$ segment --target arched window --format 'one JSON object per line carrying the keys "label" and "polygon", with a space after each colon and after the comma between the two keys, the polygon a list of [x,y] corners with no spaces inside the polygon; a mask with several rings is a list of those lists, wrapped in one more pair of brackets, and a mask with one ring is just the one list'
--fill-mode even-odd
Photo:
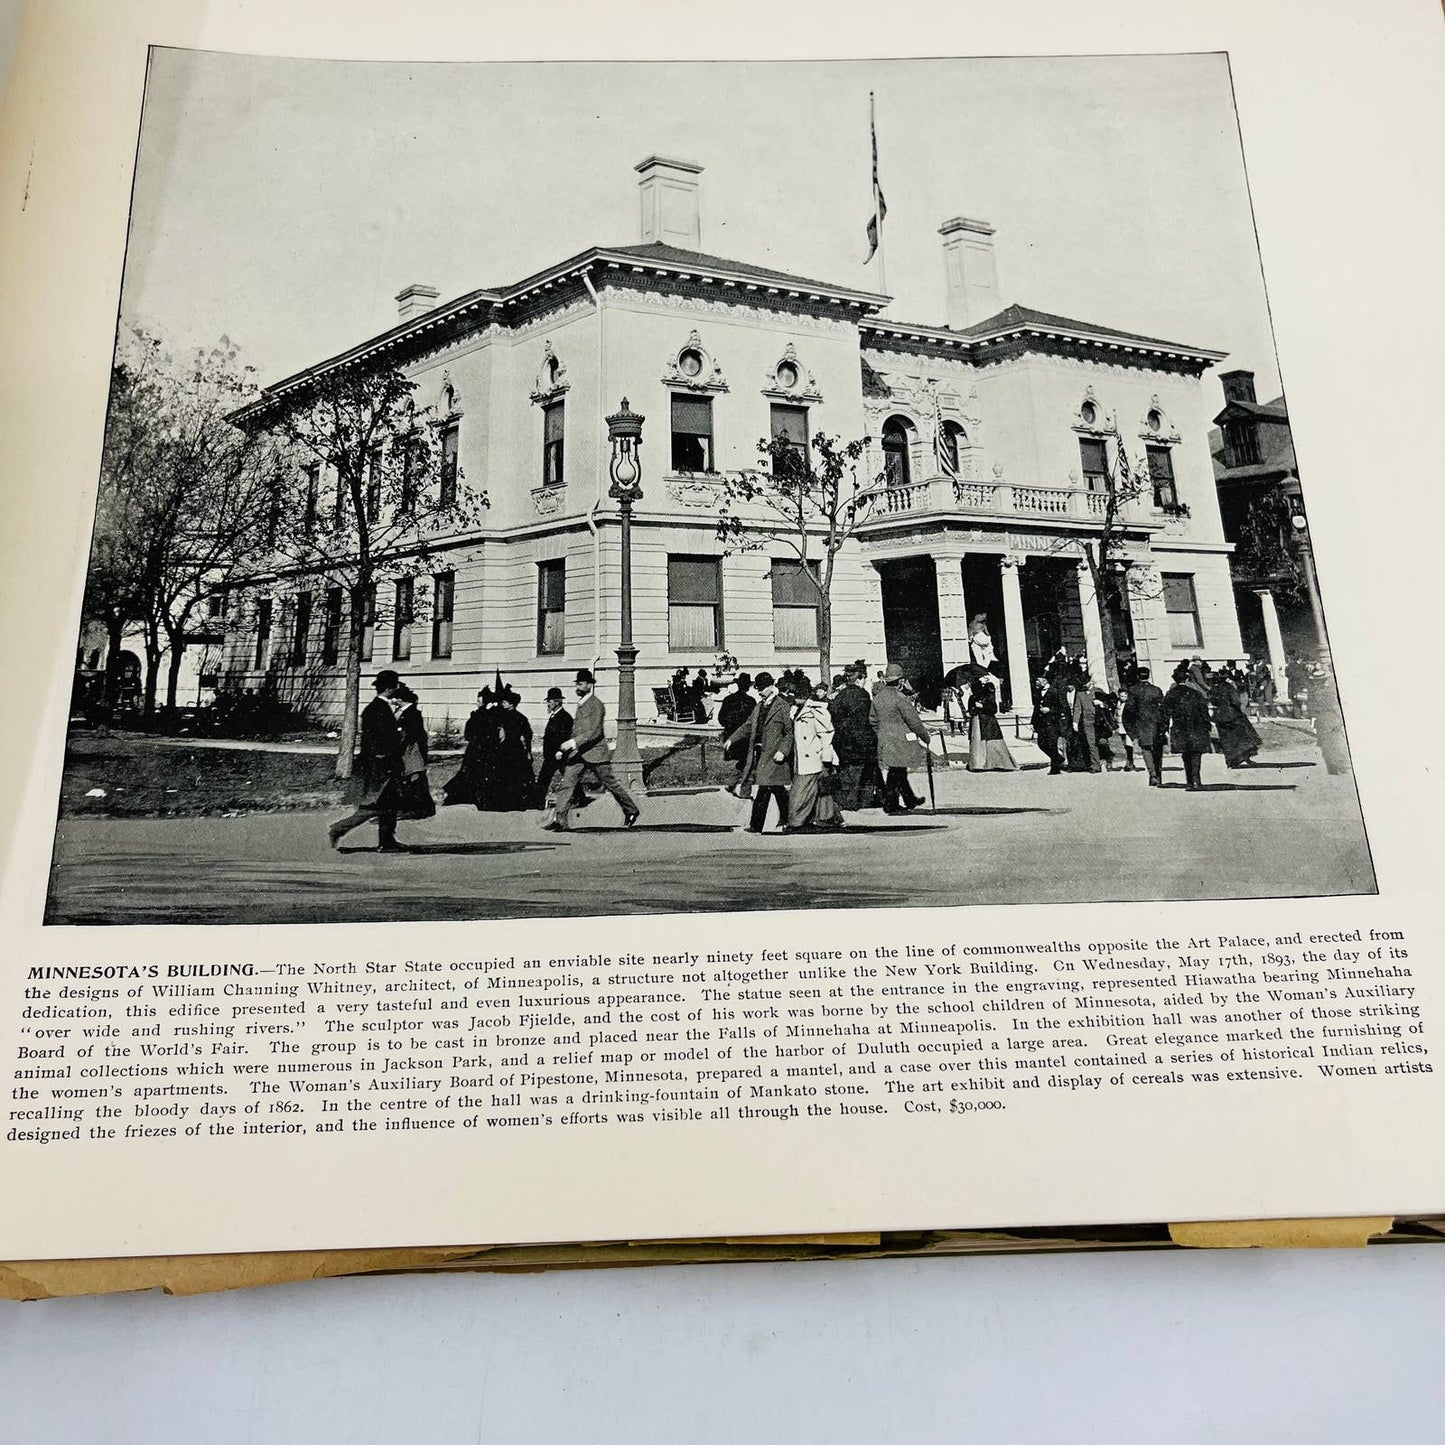
{"label": "arched window", "polygon": [[939,444],[940,454],[939,459],[940,465],[944,472],[951,476],[957,477],[960,473],[960,452],[968,446],[968,438],[963,428],[956,422],[944,421],[940,429]]}
{"label": "arched window", "polygon": [[882,434],[882,446],[886,481],[889,487],[903,487],[909,485],[911,478],[911,427],[903,418],[894,416],[884,423]]}

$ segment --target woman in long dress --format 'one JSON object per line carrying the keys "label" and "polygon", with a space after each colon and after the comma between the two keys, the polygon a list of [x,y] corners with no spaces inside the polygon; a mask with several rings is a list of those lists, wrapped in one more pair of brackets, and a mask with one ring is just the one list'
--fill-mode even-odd
{"label": "woman in long dress", "polygon": [[403,683],[393,695],[392,703],[401,733],[403,751],[401,776],[396,790],[398,818],[416,820],[433,817],[437,811],[427,780],[428,738],[426,726],[417,707],[417,695]]}
{"label": "woman in long dress", "polygon": [[1249,720],[1241,704],[1238,692],[1231,680],[1219,671],[1210,680],[1210,701],[1212,705],[1215,726],[1227,766],[1232,769],[1252,765],[1252,759],[1261,746],[1261,738]]}
{"label": "woman in long dress", "polygon": [[446,784],[443,791],[443,803],[448,806],[470,803],[480,809],[485,806],[482,799],[493,765],[493,757],[498,739],[493,717],[495,700],[491,689],[484,688],[477,693],[477,705],[464,726],[465,751],[457,772]]}
{"label": "woman in long dress", "polygon": [[968,770],[972,772],[1016,770],[1017,765],[1008,748],[997,719],[998,707],[997,690],[991,675],[980,671],[971,682],[968,701],[969,717],[969,741]]}
{"label": "woman in long dress", "polygon": [[521,697],[509,686],[502,689],[496,716],[498,743],[489,807],[495,811],[519,811],[534,807],[536,790],[532,751],[533,733],[529,719],[517,709]]}
{"label": "woman in long dress", "polygon": [[827,770],[838,762],[833,743],[834,726],[823,688],[798,692],[793,714],[794,748],[794,775],[790,785],[788,831],[836,831],[843,826],[841,815],[832,793],[833,779]]}

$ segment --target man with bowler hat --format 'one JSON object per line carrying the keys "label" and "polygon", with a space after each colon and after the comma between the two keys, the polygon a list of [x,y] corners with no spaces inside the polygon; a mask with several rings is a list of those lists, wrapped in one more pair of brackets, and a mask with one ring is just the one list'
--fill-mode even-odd
{"label": "man with bowler hat", "polygon": [[399,676],[393,669],[383,669],[374,678],[375,696],[362,712],[356,777],[361,792],[355,813],[330,825],[328,832],[331,847],[336,850],[346,834],[368,822],[375,821],[378,829],[378,851],[384,853],[406,852],[405,848],[396,842],[397,790],[403,774],[404,739],[391,703],[401,685]]}
{"label": "man with bowler hat", "polygon": [[553,686],[546,691],[545,704],[548,715],[542,741],[542,762],[537,781],[537,796],[545,805],[551,784],[559,769],[558,756],[563,744],[573,736],[574,719],[564,706],[564,697],[560,687]]}
{"label": "man with bowler hat", "polygon": [[590,670],[583,668],[576,672],[575,690],[579,700],[571,736],[562,742],[554,756],[561,767],[552,786],[548,819],[542,825],[551,831],[567,831],[569,813],[589,774],[617,801],[623,813],[624,827],[632,827],[642,811],[612,771],[609,748],[604,736],[605,708],[595,693],[595,679]]}

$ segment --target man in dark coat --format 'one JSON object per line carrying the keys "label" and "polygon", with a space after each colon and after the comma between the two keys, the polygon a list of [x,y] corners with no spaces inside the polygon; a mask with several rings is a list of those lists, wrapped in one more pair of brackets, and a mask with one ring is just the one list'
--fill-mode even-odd
{"label": "man in dark coat", "polygon": [[751,717],[748,735],[746,780],[757,786],[746,832],[761,833],[765,825],[770,798],[776,801],[780,827],[787,828],[789,820],[788,796],[793,774],[794,739],[791,701],[776,688],[771,673],[763,672],[756,677],[761,698]]}
{"label": "man in dark coat", "polygon": [[590,774],[614,798],[622,810],[624,826],[631,827],[636,823],[641,811],[624,785],[612,772],[611,753],[605,738],[605,707],[595,693],[595,679],[590,670],[583,668],[576,672],[575,690],[579,700],[571,737],[561,744],[556,755],[561,768],[554,782],[548,810],[551,815],[542,826],[555,831],[567,831],[569,813]]}
{"label": "man in dark coat", "polygon": [[564,743],[572,737],[574,725],[572,714],[565,708],[563,694],[559,687],[548,688],[545,698],[548,719],[545,725],[542,743],[542,761],[537,780],[537,796],[545,804],[553,780],[560,766],[556,758]]}
{"label": "man in dark coat", "polygon": [[1170,726],[1170,743],[1174,751],[1182,756],[1186,778],[1186,790],[1202,791],[1202,757],[1210,748],[1211,721],[1208,697],[1208,687],[1203,661],[1179,663],[1173,674],[1174,684],[1166,695],[1164,711]]}
{"label": "man in dark coat", "polygon": [[912,700],[903,690],[904,675],[900,664],[889,664],[885,672],[882,688],[871,699],[870,721],[877,738],[878,765],[884,772],[884,812],[894,814],[920,806],[925,799],[913,792],[908,777],[909,769],[927,766],[926,730]]}
{"label": "man in dark coat", "polygon": [[734,690],[726,695],[719,706],[717,718],[724,747],[723,756],[736,764],[736,776],[728,791],[737,793],[750,766],[748,724],[757,704],[750,691],[752,680],[748,673],[740,673],[736,679]]}
{"label": "man in dark coat", "polygon": [[828,704],[834,728],[834,748],[839,760],[839,807],[848,811],[876,805],[877,738],[870,721],[872,699],[867,687],[867,666],[859,661],[846,671],[844,683]]}
{"label": "man in dark coat", "polygon": [[1134,740],[1143,754],[1150,786],[1160,786],[1162,779],[1162,761],[1166,738],[1164,715],[1164,692],[1150,681],[1151,671],[1146,666],[1134,669],[1133,679],[1126,689],[1122,713],[1122,722],[1127,735]]}
{"label": "man in dark coat", "polygon": [[388,853],[408,851],[396,841],[396,791],[403,774],[404,738],[390,701],[401,685],[396,671],[386,669],[378,673],[374,681],[375,696],[362,712],[359,751],[356,761],[356,775],[360,790],[359,805],[354,813],[332,824],[328,831],[331,846],[335,849],[346,834],[367,822],[375,821],[378,829],[378,852]]}

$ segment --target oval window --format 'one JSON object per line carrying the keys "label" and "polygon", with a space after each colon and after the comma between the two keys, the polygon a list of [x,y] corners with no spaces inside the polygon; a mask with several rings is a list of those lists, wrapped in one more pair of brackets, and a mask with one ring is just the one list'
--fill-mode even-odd
{"label": "oval window", "polygon": [[792,390],[798,383],[798,372],[796,367],[788,362],[783,362],[777,368],[776,377],[779,384],[783,389]]}
{"label": "oval window", "polygon": [[690,349],[683,352],[679,359],[679,367],[683,374],[691,378],[700,375],[703,367],[703,362],[701,354],[695,350]]}
{"label": "oval window", "polygon": [[1080,408],[1080,415],[1082,422],[1086,425],[1092,426],[1097,421],[1097,410],[1093,402],[1085,401]]}

